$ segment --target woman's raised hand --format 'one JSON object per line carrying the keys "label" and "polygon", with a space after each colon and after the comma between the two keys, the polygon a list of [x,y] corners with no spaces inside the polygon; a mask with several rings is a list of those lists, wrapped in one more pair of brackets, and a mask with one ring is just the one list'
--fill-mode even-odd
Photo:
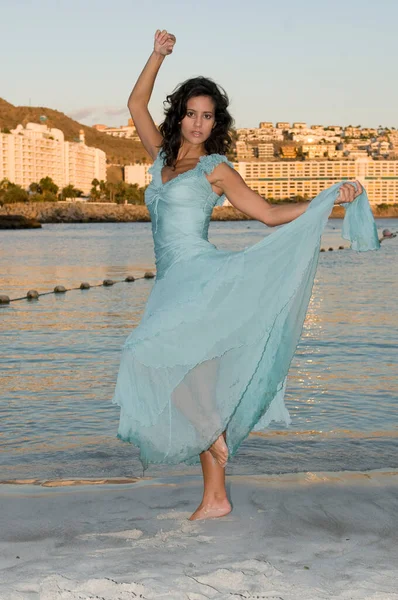
{"label": "woman's raised hand", "polygon": [[164,56],[171,54],[173,50],[174,45],[176,41],[176,37],[172,34],[164,30],[157,30],[155,34],[154,48],[154,52],[155,52]]}
{"label": "woman's raised hand", "polygon": [[356,199],[363,191],[363,188],[361,184],[358,180],[351,182],[347,182],[342,185],[339,189],[339,195],[336,200],[335,204],[349,203]]}

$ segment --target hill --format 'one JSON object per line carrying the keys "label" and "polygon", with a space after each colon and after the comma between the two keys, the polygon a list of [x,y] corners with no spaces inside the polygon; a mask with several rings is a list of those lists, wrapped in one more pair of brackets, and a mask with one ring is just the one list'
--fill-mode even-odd
{"label": "hill", "polygon": [[63,113],[59,111],[44,107],[37,107],[15,106],[0,97],[0,129],[8,128],[13,129],[19,124],[26,126],[27,122],[40,123],[40,116],[47,116],[46,124],[50,127],[62,130],[65,136],[65,141],[72,141],[79,136],[79,131],[84,130],[87,145],[99,148],[106,153],[108,163],[121,165],[133,163],[141,160],[145,157],[148,162],[152,162],[151,158],[144,148],[141,143],[119,138],[113,137],[82,124],[72,119]]}

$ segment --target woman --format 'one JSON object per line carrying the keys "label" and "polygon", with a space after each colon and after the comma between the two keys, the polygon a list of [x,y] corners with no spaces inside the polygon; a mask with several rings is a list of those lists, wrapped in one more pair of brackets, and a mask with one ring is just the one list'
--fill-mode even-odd
{"label": "woman", "polygon": [[[147,108],[157,73],[166,55],[171,54],[177,38],[165,30],[156,30],[153,51],[129,96],[128,105],[142,143],[155,162],[150,169],[152,180],[146,191],[146,203],[151,215],[157,268],[156,279],[139,325],[128,337],[125,343],[113,402],[121,406],[118,438],[140,446],[140,458],[144,467],[149,463],[201,463],[204,481],[203,499],[190,520],[225,516],[232,510],[225,489],[225,465],[251,430],[264,428],[271,420],[290,421],[283,399],[288,369],[300,336],[312,288],[319,252],[320,237],[334,203],[348,205],[361,196],[363,203],[357,207],[361,229],[359,236],[355,219],[345,223],[345,235],[359,251],[376,247],[377,233],[367,200],[359,182],[337,184],[312,201],[285,205],[272,205],[248,187],[225,156],[231,145],[229,130],[232,123],[226,94],[211,80],[199,76],[184,82],[167,100],[166,118],[158,131]],[[287,224],[251,247],[235,252],[220,250],[208,241],[208,228],[213,206],[223,204],[226,195],[234,206],[250,217],[271,226]]]}

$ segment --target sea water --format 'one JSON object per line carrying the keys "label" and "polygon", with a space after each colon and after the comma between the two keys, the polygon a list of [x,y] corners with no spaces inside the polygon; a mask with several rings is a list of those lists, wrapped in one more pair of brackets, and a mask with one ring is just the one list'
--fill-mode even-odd
{"label": "sea water", "polygon": [[[320,254],[312,295],[299,344],[288,375],[286,402],[292,418],[292,425],[273,424],[264,431],[249,436],[227,468],[230,474],[255,474],[316,471],[362,470],[398,467],[398,411],[398,238],[383,241],[378,252],[357,253],[347,250],[348,242],[340,238],[342,220],[330,219],[320,245],[327,250]],[[130,330],[138,325],[154,279],[140,279],[134,282],[43,296],[36,301],[19,300],[0,308],[1,361],[0,366],[0,480],[136,476],[142,475],[137,448],[116,438],[120,408],[111,402],[123,343]],[[0,235],[0,292],[15,298],[25,296],[29,288],[44,292],[53,290],[54,286],[78,287],[84,280],[95,286],[105,279],[122,280],[129,274],[140,278],[148,270],[154,270],[154,257],[150,223],[104,224],[49,224],[38,230],[2,231]],[[209,238],[217,247],[237,250],[255,243],[274,230],[256,221],[211,222]],[[177,467],[151,466],[145,474],[151,476],[180,473],[198,474],[200,467]],[[398,231],[398,219],[376,220],[380,235],[383,228]]]}

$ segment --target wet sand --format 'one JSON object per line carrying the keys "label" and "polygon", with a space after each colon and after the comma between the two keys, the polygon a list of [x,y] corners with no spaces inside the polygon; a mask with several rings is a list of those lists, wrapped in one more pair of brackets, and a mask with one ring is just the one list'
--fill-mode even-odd
{"label": "wet sand", "polygon": [[309,473],[253,477],[227,476],[228,492],[234,508],[231,514],[221,519],[191,522],[186,520],[200,502],[201,482],[199,477],[171,477],[167,479],[56,481],[29,483],[3,483],[0,487],[0,580],[0,598],[7,600],[25,599],[58,600],[96,599],[109,600],[145,599],[192,600],[250,599],[319,600],[328,598],[381,600],[398,599],[398,471],[370,471],[369,472]]}

